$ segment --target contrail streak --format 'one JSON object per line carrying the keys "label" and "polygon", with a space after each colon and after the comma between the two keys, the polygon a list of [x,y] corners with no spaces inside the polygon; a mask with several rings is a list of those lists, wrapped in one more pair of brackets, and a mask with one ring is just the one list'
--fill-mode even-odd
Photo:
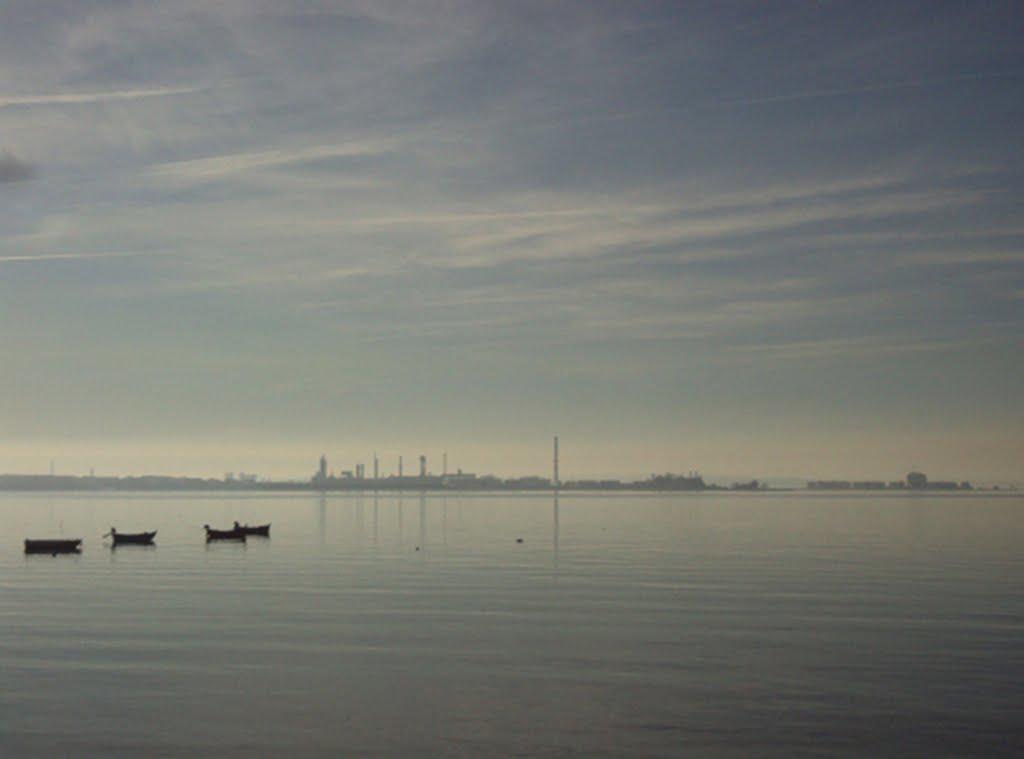
{"label": "contrail streak", "polygon": [[708,103],[705,107],[728,107],[753,105],[856,94],[867,94],[895,90],[919,88],[938,85],[997,78],[1017,78],[1024,76],[1024,72],[992,72],[988,73],[967,74],[948,77],[939,77],[860,86],[856,87],[804,91],[759,97],[725,100]]}
{"label": "contrail streak", "polygon": [[0,264],[7,263],[29,263],[59,260],[75,260],[132,257],[146,254],[142,252],[108,252],[106,253],[59,253],[35,255],[14,255],[0,256]]}
{"label": "contrail streak", "polygon": [[193,93],[203,88],[200,87],[177,87],[140,90],[121,90],[102,92],[22,95],[0,96],[0,108],[18,106],[49,105],[72,105],[145,98],[161,97]]}
{"label": "contrail streak", "polygon": [[802,91],[755,97],[715,100],[661,108],[654,111],[641,111],[614,113],[549,121],[529,125],[535,128],[562,128],[568,125],[622,121],[650,117],[654,114],[695,112],[712,109],[737,108],[784,102],[901,90],[989,79],[1011,79],[1024,77],[1024,71],[1006,71],[969,74],[865,85],[854,87]]}

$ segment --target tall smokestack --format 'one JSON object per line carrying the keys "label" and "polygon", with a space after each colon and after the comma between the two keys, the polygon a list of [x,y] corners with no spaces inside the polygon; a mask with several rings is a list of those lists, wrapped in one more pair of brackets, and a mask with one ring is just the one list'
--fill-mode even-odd
{"label": "tall smokestack", "polygon": [[560,483],[559,478],[559,449],[558,436],[556,435],[553,440],[553,483],[554,487],[558,488]]}
{"label": "tall smokestack", "polygon": [[403,476],[403,461],[402,456],[399,456],[398,461],[398,476],[401,477]]}

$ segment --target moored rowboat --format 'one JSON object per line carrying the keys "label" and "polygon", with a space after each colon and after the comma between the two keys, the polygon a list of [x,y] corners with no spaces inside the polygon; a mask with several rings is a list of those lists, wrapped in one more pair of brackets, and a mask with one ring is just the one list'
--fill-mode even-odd
{"label": "moored rowboat", "polygon": [[152,545],[157,531],[137,533],[119,533],[112,527],[109,533],[103,537],[111,536],[114,546],[126,544],[143,545]]}
{"label": "moored rowboat", "polygon": [[238,541],[245,542],[246,538],[245,533],[237,529],[221,530],[212,528],[208,525],[203,525],[206,532],[206,538],[208,542],[217,540],[230,541]]}
{"label": "moored rowboat", "polygon": [[269,537],[271,524],[270,523],[263,525],[242,525],[235,521],[234,524],[234,530],[238,531],[248,536],[260,536]]}
{"label": "moored rowboat", "polygon": [[24,549],[26,554],[47,554],[56,555],[62,553],[79,553],[81,549],[82,539],[25,539],[24,544]]}

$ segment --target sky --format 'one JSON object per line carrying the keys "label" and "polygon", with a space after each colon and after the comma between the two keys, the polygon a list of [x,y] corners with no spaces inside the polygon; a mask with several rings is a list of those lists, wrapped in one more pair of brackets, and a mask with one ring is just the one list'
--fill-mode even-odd
{"label": "sky", "polygon": [[899,479],[915,468],[935,479],[1024,482],[1024,214],[1024,11],[1018,2],[673,2],[424,0],[413,2],[3,0],[0,20],[0,472],[222,475],[229,470],[288,480],[310,477],[322,452],[336,472],[380,459],[382,475],[427,454],[429,467],[510,476],[551,473],[552,435],[560,436],[562,479],[697,471],[707,477]]}

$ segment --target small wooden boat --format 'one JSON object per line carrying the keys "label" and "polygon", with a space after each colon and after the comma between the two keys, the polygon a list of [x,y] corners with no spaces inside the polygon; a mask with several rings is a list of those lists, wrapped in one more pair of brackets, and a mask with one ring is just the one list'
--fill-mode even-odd
{"label": "small wooden boat", "polygon": [[48,554],[55,555],[59,554],[80,553],[81,549],[82,539],[25,539],[24,544],[24,549],[26,554]]}
{"label": "small wooden boat", "polygon": [[134,545],[153,545],[155,536],[157,531],[137,533],[119,533],[112,527],[109,533],[103,537],[111,537],[113,542],[113,546],[129,544]]}
{"label": "small wooden boat", "polygon": [[236,541],[245,542],[246,538],[245,533],[237,529],[221,530],[212,528],[208,525],[203,525],[206,532],[206,538],[207,542],[214,541]]}
{"label": "small wooden boat", "polygon": [[234,529],[241,532],[247,536],[258,536],[269,537],[271,524],[270,523],[263,525],[242,525],[235,521],[234,524]]}

